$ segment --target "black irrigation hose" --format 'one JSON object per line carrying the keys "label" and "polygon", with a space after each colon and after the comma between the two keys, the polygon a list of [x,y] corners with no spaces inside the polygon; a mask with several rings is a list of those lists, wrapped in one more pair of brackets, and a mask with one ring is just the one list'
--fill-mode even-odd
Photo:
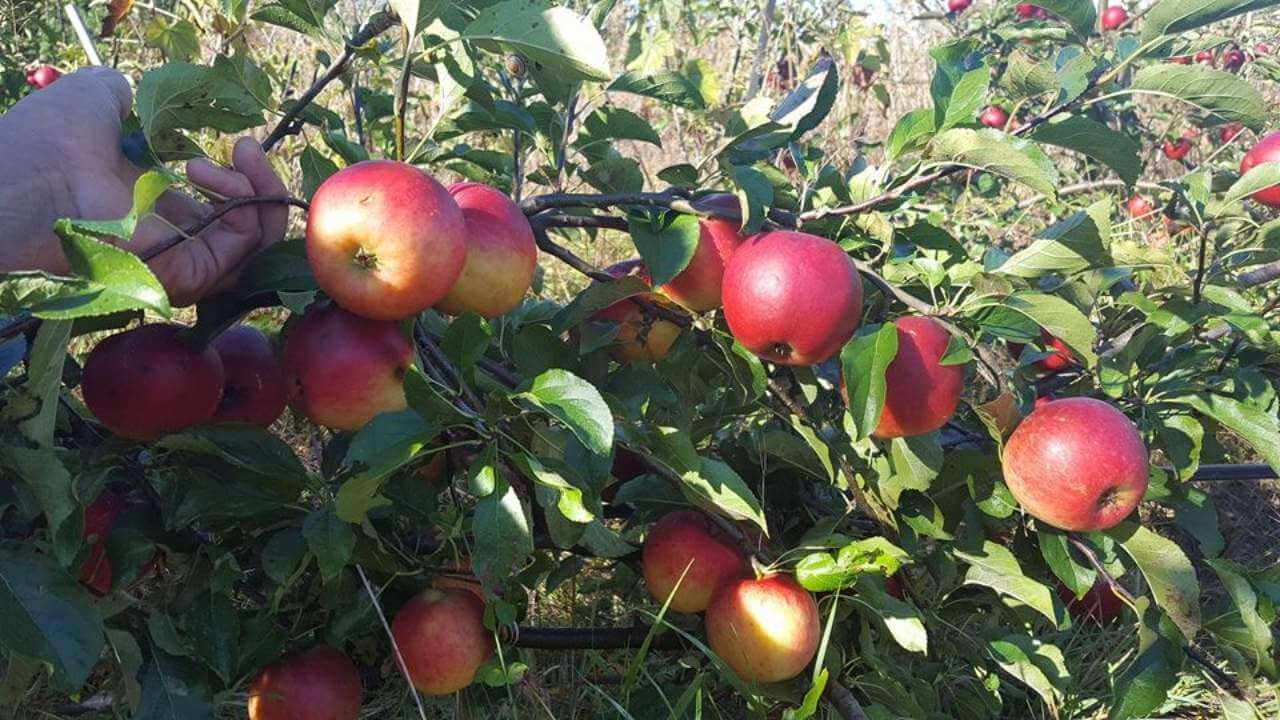
{"label": "black irrigation hose", "polygon": [[1241,482],[1280,479],[1280,475],[1268,465],[1262,464],[1242,464],[1238,465],[1224,464],[1211,464],[1209,465],[1201,465],[1194,475],[1189,480],[1193,482]]}
{"label": "black irrigation hose", "polygon": [[[619,627],[541,627],[519,626],[512,629],[503,628],[503,640],[521,648],[544,650],[593,650],[638,649],[652,629],[645,626]],[[688,644],[675,632],[661,632],[652,638],[649,648],[660,650],[687,650]]]}

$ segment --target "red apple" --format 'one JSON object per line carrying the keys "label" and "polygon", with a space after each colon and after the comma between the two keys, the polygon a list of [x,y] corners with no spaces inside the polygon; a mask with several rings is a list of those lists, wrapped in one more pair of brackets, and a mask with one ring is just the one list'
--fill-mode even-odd
{"label": "red apple", "polygon": [[758,682],[778,682],[798,676],[815,657],[821,634],[817,605],[811,595],[790,576],[773,574],[760,578],[748,577],[728,582],[716,592],[705,614],[705,627],[710,647],[741,680]]}
{"label": "red apple", "polygon": [[1187,65],[1192,64],[1192,57],[1184,55],[1182,56],[1176,56],[1169,58],[1169,62],[1174,64]]}
{"label": "red apple", "polygon": [[90,353],[84,365],[81,386],[85,403],[101,423],[115,435],[136,440],[154,440],[167,434],[209,422],[218,408],[224,382],[224,368],[216,352],[210,347],[197,347],[180,334],[185,328],[168,324],[151,324],[113,335],[100,342]]}
{"label": "red apple", "polygon": [[665,515],[650,531],[644,542],[642,553],[642,567],[648,591],[657,603],[663,603],[671,596],[670,609],[677,612],[694,613],[706,610],[716,589],[727,581],[746,575],[749,571],[746,559],[735,543],[704,514],[694,511],[677,511]]}
{"label": "red apple", "polygon": [[885,590],[887,594],[899,600],[904,600],[906,599],[904,586],[899,576],[896,574],[885,578]]}
{"label": "red apple", "polygon": [[448,191],[430,176],[410,164],[388,161],[365,161],[350,166],[327,178],[314,193],[308,216],[306,242],[308,258],[319,287],[345,310],[377,320],[397,320],[416,314],[442,300],[460,277],[467,255],[467,227],[462,210]]}
{"label": "red apple", "polygon": [[[609,353],[619,363],[638,361],[654,362],[665,357],[681,332],[681,327],[671,321],[654,316],[648,316],[643,308],[630,297],[605,308],[594,315],[592,320],[604,320],[617,323],[619,329]],[[629,260],[606,268],[605,272],[616,278],[636,275],[648,281],[648,276],[639,260]],[[674,307],[661,296],[655,293],[646,293],[632,297],[666,307]]]}
{"label": "red apple", "polygon": [[1206,49],[1196,53],[1194,57],[1195,62],[1203,64],[1214,65],[1216,61],[1216,56],[1214,50],[1210,49]]}
{"label": "red apple", "polygon": [[1038,8],[1033,4],[1024,2],[1016,4],[1016,12],[1018,17],[1024,20],[1036,18]]}
{"label": "red apple", "polygon": [[1260,55],[1267,55],[1271,54],[1273,49],[1270,44],[1263,42],[1258,42],[1254,47],[1256,53]]}
{"label": "red apple", "polygon": [[1219,139],[1223,144],[1233,141],[1244,129],[1244,124],[1237,122],[1233,122],[1223,125],[1219,130]]}
{"label": "red apple", "polygon": [[725,272],[723,287],[724,316],[734,337],[749,350],[764,359],[786,365],[814,365],[835,356],[851,337],[861,321],[862,299],[861,281],[852,259],[836,244],[824,238],[795,231],[770,231],[750,237],[735,251]]}
{"label": "red apple", "polygon": [[1125,415],[1107,403],[1090,398],[1076,397],[1055,401],[1035,410],[1017,426],[1004,448],[1004,477],[1011,492],[1029,514],[1050,525],[1068,531],[1092,532],[1111,528],[1130,516],[1141,500],[1148,484],[1148,453],[1138,430]]}
{"label": "red apple", "polygon": [[243,422],[268,427],[281,415],[288,400],[288,390],[283,369],[268,339],[258,329],[245,325],[236,325],[223,332],[211,344],[221,359],[224,369],[225,381],[220,404],[212,422]]}
{"label": "red apple", "polygon": [[941,428],[956,411],[962,391],[965,374],[964,365],[940,365],[951,336],[936,320],[921,316],[906,316],[895,321],[898,338],[898,352],[887,368],[885,375],[885,400],[882,415],[872,435],[884,439],[922,435]]}
{"label": "red apple", "polygon": [[[734,251],[743,242],[738,221],[714,217],[699,219],[699,239],[693,256],[687,266],[670,281],[656,289],[682,306],[694,312],[707,312],[722,306],[722,285],[725,266]],[[734,195],[721,193],[698,200],[701,207],[730,214],[739,212],[740,204]],[[784,160],[790,157],[790,153],[783,153]]]}
{"label": "red apple", "polygon": [[1192,145],[1189,139],[1185,137],[1181,137],[1175,141],[1167,140],[1164,142],[1162,150],[1165,156],[1172,160],[1179,161],[1186,157],[1191,149]]}
{"label": "red apple", "polygon": [[1135,219],[1143,219],[1150,215],[1154,212],[1154,207],[1148,199],[1139,194],[1134,193],[1128,201],[1126,205],[1127,210],[1131,217]]}
{"label": "red apple", "polygon": [[285,657],[264,669],[254,678],[249,688],[248,717],[253,720],[356,720],[360,715],[362,689],[358,672],[349,658],[334,648],[324,645],[316,645],[302,652]]}
{"label": "red apple", "polygon": [[1104,31],[1109,31],[1119,29],[1128,21],[1129,17],[1127,10],[1123,6],[1114,5],[1106,8],[1101,15],[1101,26]]}
{"label": "red apple", "polygon": [[113,578],[112,570],[106,551],[105,543],[107,535],[118,517],[127,507],[126,497],[105,488],[86,509],[85,514],[83,538],[90,546],[89,555],[79,570],[79,580],[97,596],[103,596],[111,589]]}
{"label": "red apple", "polygon": [[1222,57],[1223,61],[1223,69],[1230,71],[1235,71],[1240,69],[1247,61],[1247,57],[1244,52],[1237,48],[1231,48],[1224,53]]}
{"label": "red apple", "polygon": [[1038,410],[1055,401],[1055,398],[1051,395],[1043,395],[1036,398],[1033,403],[1033,410]]}
{"label": "red apple", "polygon": [[317,424],[340,430],[358,430],[379,413],[402,410],[407,406],[402,380],[412,360],[412,347],[396,322],[372,320],[357,316],[335,305],[325,304],[310,307],[288,330],[283,347],[283,363],[293,407]]}
{"label": "red apple", "polygon": [[429,695],[451,694],[470,685],[477,671],[493,654],[493,635],[483,624],[484,604],[472,591],[456,588],[431,588],[421,592],[402,607],[392,622],[392,636],[404,659],[402,668],[418,690]]}
{"label": "red apple", "polygon": [[980,123],[985,126],[996,129],[1004,129],[1008,121],[1008,115],[1003,109],[995,105],[990,105],[979,116]]}
{"label": "red apple", "polygon": [[473,312],[488,318],[497,317],[519,306],[533,279],[537,263],[537,247],[529,222],[517,204],[500,191],[480,183],[464,182],[451,185],[448,190],[461,209],[466,225],[466,260],[461,274],[446,296],[435,305],[436,309],[451,315]]}
{"label": "red apple", "polygon": [[61,77],[61,72],[51,65],[41,65],[31,70],[27,73],[26,80],[27,84],[37,89],[42,89],[47,87]]}
{"label": "red apple", "polygon": [[1101,577],[1083,596],[1078,597],[1063,583],[1055,578],[1058,594],[1067,607],[1069,613],[1076,620],[1089,620],[1103,625],[1115,622],[1123,613],[1126,604],[1112,589],[1109,583]]}
{"label": "red apple", "polygon": [[[1270,162],[1280,162],[1280,132],[1275,132],[1264,137],[1244,155],[1240,167],[1242,176],[1257,165]],[[1280,185],[1273,185],[1257,192],[1251,196],[1256,202],[1273,208],[1280,207]]]}
{"label": "red apple", "polygon": [[949,12],[957,14],[961,13],[968,9],[972,5],[972,0],[948,0],[947,7]]}
{"label": "red apple", "polygon": [[[1041,343],[1045,345],[1050,354],[1038,361],[1037,366],[1044,371],[1053,373],[1058,372],[1073,365],[1077,362],[1075,356],[1064,342],[1042,329],[1040,333]],[[1015,359],[1020,359],[1025,348],[1023,344],[1011,343],[1009,347],[1010,353]]]}

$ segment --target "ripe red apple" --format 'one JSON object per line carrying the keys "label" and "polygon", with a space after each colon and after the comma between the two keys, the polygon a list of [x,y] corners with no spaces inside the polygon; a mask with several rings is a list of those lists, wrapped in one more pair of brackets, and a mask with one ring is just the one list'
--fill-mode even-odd
{"label": "ripe red apple", "polygon": [[223,332],[211,344],[223,363],[225,380],[221,400],[212,422],[243,422],[268,427],[278,419],[288,401],[288,390],[283,369],[268,339],[258,329],[245,325],[236,325]]}
{"label": "ripe red apple", "polygon": [[1270,44],[1263,42],[1258,42],[1254,47],[1256,53],[1260,55],[1268,55],[1272,53],[1273,49]]}
{"label": "ripe red apple", "polygon": [[[707,312],[722,306],[722,286],[725,266],[734,251],[743,241],[737,221],[715,217],[699,219],[699,238],[694,254],[686,268],[665,284],[655,288],[682,306],[694,312]],[[740,206],[734,195],[722,193],[700,199],[699,205],[711,210],[738,213]],[[789,153],[783,153],[784,160],[791,157]]]}
{"label": "ripe red apple", "polygon": [[648,591],[657,603],[663,603],[671,595],[670,609],[677,612],[694,613],[706,610],[715,591],[727,581],[748,574],[746,558],[736,545],[704,513],[693,511],[677,511],[665,515],[650,531],[644,542],[642,553],[642,567]]}
{"label": "ripe red apple", "polygon": [[[1053,336],[1046,331],[1042,329],[1040,333],[1041,342],[1045,345],[1050,354],[1036,362],[1037,366],[1046,372],[1055,373],[1074,365],[1077,361],[1070,349],[1063,341]],[[1022,344],[1012,343],[1009,348],[1011,355],[1019,360],[1025,348]]]}
{"label": "ripe red apple", "polygon": [[898,352],[887,368],[885,375],[885,402],[879,423],[872,434],[877,438],[886,439],[926,434],[942,427],[955,412],[962,392],[965,374],[964,365],[940,365],[951,336],[936,320],[922,316],[906,316],[895,321],[898,338]]}
{"label": "ripe red apple", "polygon": [[887,594],[899,600],[905,600],[905,588],[899,576],[896,574],[885,578],[885,590]]}
{"label": "ripe red apple", "polygon": [[1087,619],[1102,625],[1113,623],[1122,616],[1125,606],[1124,601],[1113,591],[1109,583],[1104,579],[1099,578],[1083,597],[1078,597],[1063,583],[1055,578],[1058,595],[1067,606],[1068,611],[1075,620]]}
{"label": "ripe red apple", "polygon": [[61,77],[61,72],[51,65],[41,65],[29,71],[26,76],[26,80],[27,84],[37,89],[42,89],[47,87]]}
{"label": "ripe red apple", "polygon": [[786,365],[814,365],[835,356],[860,324],[862,311],[862,290],[860,278],[852,259],[836,244],[824,238],[795,231],[770,231],[750,237],[735,251],[725,272],[723,287],[724,316],[734,337],[749,350],[764,359]]}
{"label": "ripe red apple", "polygon": [[[1257,165],[1269,162],[1280,162],[1280,132],[1275,132],[1264,137],[1252,148],[1245,154],[1241,162],[1240,171],[1242,175],[1246,173]],[[1280,207],[1280,185],[1273,185],[1255,193],[1251,196],[1253,200],[1269,207]]]}
{"label": "ripe red apple", "polygon": [[101,423],[114,434],[129,439],[148,441],[210,421],[218,407],[224,382],[224,368],[216,352],[210,347],[197,347],[180,334],[185,328],[167,323],[141,326],[106,338],[91,351],[84,365],[81,383],[85,403]]}
{"label": "ripe red apple", "polygon": [[1036,17],[1038,8],[1034,4],[1022,2],[1016,5],[1016,10],[1017,16],[1021,19],[1033,19]]}
{"label": "ripe red apple", "polygon": [[973,0],[948,0],[947,7],[950,13],[958,14],[963,12],[971,6]]}
{"label": "ripe red apple", "polygon": [[1043,395],[1036,398],[1033,403],[1033,410],[1038,410],[1055,401],[1055,398],[1051,395]]}
{"label": "ripe red apple", "polygon": [[1244,65],[1247,60],[1245,53],[1238,48],[1231,48],[1224,53],[1222,57],[1224,69],[1233,72],[1240,69]]}
{"label": "ripe red apple", "polygon": [[471,684],[477,671],[493,654],[493,635],[483,624],[484,604],[472,591],[456,588],[431,588],[421,592],[405,604],[393,620],[392,635],[404,659],[404,671],[418,690],[429,695],[451,694]]}
{"label": "ripe red apple", "polygon": [[1194,57],[1195,62],[1203,64],[1214,65],[1216,61],[1216,55],[1213,49],[1206,49],[1196,53]]}
{"label": "ripe red apple", "polygon": [[1003,109],[995,105],[990,105],[979,116],[979,121],[985,126],[996,129],[1004,129],[1008,121],[1008,115]]}
{"label": "ripe red apple", "polygon": [[1106,8],[1101,15],[1101,26],[1104,31],[1109,31],[1119,29],[1128,21],[1129,17],[1127,10],[1123,6],[1113,5]]}
{"label": "ripe red apple", "polygon": [[[609,354],[618,362],[646,361],[653,362],[664,358],[680,334],[682,328],[670,320],[647,316],[643,308],[630,297],[605,308],[594,315],[592,320],[605,320],[617,323],[618,331]],[[639,260],[629,260],[608,267],[604,272],[616,278],[636,275],[648,281],[648,276]],[[655,293],[646,293],[633,297],[666,307],[675,307],[663,297]]]}
{"label": "ripe red apple", "polygon": [[1004,477],[1012,493],[1026,511],[1043,522],[1063,530],[1089,532],[1111,528],[1129,516],[1141,501],[1148,485],[1148,453],[1138,430],[1125,415],[1107,403],[1092,398],[1074,397],[1055,401],[1035,410],[1017,426],[1004,448]]}
{"label": "ripe red apple", "polygon": [[705,627],[710,647],[741,680],[759,682],[778,682],[798,676],[815,657],[821,633],[817,606],[812,596],[790,576],[773,574],[761,578],[747,577],[726,583],[715,594],[705,614]]}
{"label": "ripe red apple", "polygon": [[350,166],[324,180],[312,198],[306,229],[307,256],[319,287],[342,307],[361,316],[381,320],[398,320],[416,314],[442,300],[460,276],[467,256],[467,228],[462,210],[446,189],[430,176],[410,164],[388,161],[365,161]]}
{"label": "ripe red apple", "polygon": [[412,347],[396,323],[360,317],[331,304],[311,306],[288,330],[283,347],[283,364],[293,406],[314,423],[339,430],[358,430],[379,413],[401,410],[407,406],[402,380],[412,360]]}
{"label": "ripe red apple", "polygon": [[1223,144],[1233,141],[1244,129],[1244,124],[1237,122],[1233,122],[1223,125],[1219,130],[1219,139]]}
{"label": "ripe red apple", "polygon": [[1165,156],[1172,160],[1179,161],[1186,157],[1192,148],[1192,144],[1189,139],[1185,137],[1181,137],[1175,141],[1167,140],[1164,142],[1162,150]]}
{"label": "ripe red apple", "polygon": [[466,225],[466,260],[461,274],[446,296],[435,304],[436,310],[456,316],[469,311],[489,318],[497,317],[519,306],[533,279],[537,263],[537,247],[529,222],[519,207],[503,193],[489,186],[472,182],[452,184],[448,189],[460,208]]}
{"label": "ripe red apple", "polygon": [[1169,58],[1169,62],[1174,64],[1187,65],[1192,64],[1192,57],[1184,55],[1182,56],[1176,56]]}
{"label": "ripe red apple", "polygon": [[107,535],[118,517],[127,507],[126,497],[106,488],[98,496],[86,509],[85,514],[83,538],[90,546],[89,555],[79,570],[79,581],[97,596],[103,596],[111,589],[113,578],[112,570],[106,551],[105,543]]}
{"label": "ripe red apple", "polygon": [[1139,194],[1135,193],[1128,201],[1126,205],[1127,210],[1131,217],[1135,219],[1143,219],[1150,215],[1154,212],[1154,207],[1148,199]]}
{"label": "ripe red apple", "polygon": [[284,657],[261,671],[253,680],[249,688],[248,716],[251,720],[356,720],[360,715],[362,689],[358,672],[349,658],[337,650],[326,645],[316,645],[302,652]]}

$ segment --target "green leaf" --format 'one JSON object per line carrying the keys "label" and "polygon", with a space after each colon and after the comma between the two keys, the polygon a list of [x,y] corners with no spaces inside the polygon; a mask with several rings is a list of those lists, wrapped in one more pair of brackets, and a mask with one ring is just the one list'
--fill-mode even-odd
{"label": "green leaf", "polygon": [[736,193],[743,213],[741,231],[744,236],[758,231],[764,223],[766,208],[772,205],[774,200],[773,187],[766,175],[755,168],[735,165],[730,168],[733,182],[737,189]]}
{"label": "green leaf", "polygon": [[488,321],[477,314],[468,312],[454,319],[447,328],[441,340],[441,348],[449,359],[459,368],[469,380],[473,382],[476,363],[483,357],[493,337],[493,331]]}
{"label": "green leaf", "polygon": [[662,148],[661,139],[653,127],[652,123],[629,110],[613,106],[601,106],[586,118],[575,142],[575,146],[581,149],[596,143],[611,143],[616,140],[632,140],[649,143]]}
{"label": "green leaf", "polygon": [[507,48],[517,51],[567,80],[604,81],[612,77],[608,59],[608,51],[598,31],[587,19],[563,6],[548,7],[537,0],[506,0],[483,9],[462,32],[462,37],[487,48]]}
{"label": "green leaf", "polygon": [[144,73],[138,83],[135,106],[145,136],[153,145],[167,133],[174,130],[212,129],[224,133],[236,133],[263,124],[263,103],[243,88],[227,66],[208,67],[176,62],[171,62]]}
{"label": "green leaf", "polygon": [[76,503],[73,496],[75,480],[51,447],[31,448],[13,445],[0,447],[0,463],[11,470],[38,502],[54,539],[54,552],[63,566],[70,566],[80,548],[82,524],[75,522]]}
{"label": "green leaf", "polygon": [[165,290],[145,263],[132,253],[91,237],[73,226],[72,220],[57,220],[54,227],[71,270],[78,278],[88,283],[83,294],[54,303],[46,303],[40,309],[39,316],[46,319],[70,319],[106,315],[127,310],[150,310],[166,318],[170,316],[170,306]]}
{"label": "green leaf", "polygon": [[892,160],[907,152],[921,148],[936,132],[934,112],[931,108],[921,108],[907,113],[900,118],[891,131],[885,142],[885,151],[888,158]]}
{"label": "green leaf", "polygon": [[153,170],[142,174],[134,183],[133,192],[133,204],[128,214],[123,218],[112,220],[73,220],[68,221],[78,230],[100,237],[132,238],[141,218],[151,212],[156,201],[173,184],[173,179],[165,173]]}
{"label": "green leaf", "polygon": [[580,293],[567,305],[559,311],[551,321],[553,331],[558,334],[568,331],[601,310],[627,298],[647,293],[651,290],[647,283],[639,277],[630,275],[607,282],[593,283]]}
{"label": "green leaf", "polygon": [[1001,84],[1016,96],[1033,97],[1058,90],[1059,85],[1058,78],[1051,64],[1047,62],[1036,61],[1025,49],[1017,48],[1009,55],[1007,66],[1001,77]]}
{"label": "green leaf", "polygon": [[105,643],[102,621],[88,592],[71,576],[49,557],[26,551],[0,549],[0,614],[5,619],[0,625],[0,649],[48,663],[53,667],[58,686],[70,693],[82,687],[100,656]]}
{"label": "green leaf", "polygon": [[[54,433],[64,368],[67,357],[67,349],[73,324],[69,321],[48,321],[40,325],[31,348],[27,365],[27,381],[20,391],[37,402],[39,409],[35,414],[21,421],[19,427],[25,436],[41,448],[52,448],[54,444]],[[55,530],[61,520],[56,516],[50,518],[50,524]],[[60,469],[62,463],[56,463]]]}
{"label": "green leaf", "polygon": [[990,71],[984,63],[965,73],[955,85],[945,109],[945,114],[937,129],[944,130],[960,124],[972,123],[979,112],[986,102],[990,81]]}
{"label": "green leaf", "polygon": [[705,509],[736,519],[750,521],[768,533],[766,519],[757,498],[741,477],[729,466],[721,461],[701,457],[698,470],[680,473],[681,487],[689,499]]}
{"label": "green leaf", "polygon": [[1222,199],[1223,205],[1231,205],[1261,190],[1280,184],[1280,162],[1266,162],[1252,168],[1235,182],[1231,186],[1224,195]]}
{"label": "green leaf", "polygon": [[183,622],[196,655],[200,658],[225,682],[231,682],[239,659],[239,612],[233,605],[230,597],[220,593],[204,592],[197,596],[189,609],[183,613]]}
{"label": "green leaf", "polygon": [[211,694],[196,670],[190,663],[170,656],[153,648],[153,657],[142,680],[142,700],[134,720],[212,720],[214,712]]}
{"label": "green leaf", "polygon": [[146,44],[159,50],[170,60],[189,61],[199,55],[201,47],[197,28],[187,20],[182,19],[169,23],[157,18],[145,26],[144,33]]}
{"label": "green leaf", "polygon": [[1046,229],[1037,240],[1008,258],[995,271],[1003,274],[1030,279],[1053,273],[1070,274],[1097,267],[1107,267],[1114,264],[1108,251],[1110,231],[1109,215],[1111,206],[1107,199],[1096,203],[1087,210],[1076,213]]}
{"label": "green leaf", "polygon": [[853,541],[840,548],[834,555],[830,553],[811,553],[797,563],[795,572],[797,581],[808,590],[815,592],[829,592],[845,588],[854,584],[862,573],[871,573],[886,576],[894,574],[909,557],[906,552],[883,537],[877,536]]}
{"label": "green leaf", "polygon": [[308,514],[302,524],[302,534],[311,553],[315,555],[322,576],[327,583],[336,578],[351,560],[355,544],[355,536],[350,524],[338,516],[333,507],[326,507]]}
{"label": "green leaf", "polygon": [[351,474],[339,488],[336,500],[337,516],[349,523],[362,523],[370,510],[390,503],[380,492],[388,475],[419,456],[426,450],[442,428],[426,420],[416,409],[377,415],[352,438],[342,463],[343,471]]}
{"label": "green leaf", "polygon": [[304,198],[310,200],[320,185],[331,176],[337,173],[339,168],[332,160],[311,146],[307,146],[299,156],[298,160],[302,175],[302,193]]}
{"label": "green leaf", "polygon": [[985,586],[1002,595],[1007,595],[1043,615],[1057,628],[1060,624],[1061,609],[1055,607],[1053,594],[1049,587],[1025,575],[1017,559],[1010,550],[994,542],[984,540],[980,550],[972,551],[956,548],[955,553],[957,557],[970,565],[964,577],[964,584]]}
{"label": "green leaf", "polygon": [[890,443],[888,459],[892,475],[885,485],[892,487],[893,492],[888,493],[892,498],[907,489],[926,491],[940,472],[944,459],[937,432],[893,439]]}
{"label": "green leaf", "polygon": [[1149,717],[1165,702],[1169,692],[1179,681],[1179,664],[1176,659],[1181,653],[1166,638],[1158,637],[1155,642],[1145,648],[1116,681],[1115,697],[1108,715],[1108,720],[1136,720]]}
{"label": "green leaf", "polygon": [[211,456],[231,465],[272,479],[276,488],[297,490],[291,496],[296,497],[307,477],[307,472],[288,444],[263,428],[252,425],[231,423],[190,428],[182,433],[167,436],[157,443],[161,448],[179,450]]}
{"label": "green leaf", "polygon": [[820,57],[806,77],[779,102],[769,115],[771,121],[790,130],[790,139],[794,140],[818,126],[830,111],[834,103],[839,84],[839,77],[835,61],[829,54]]}
{"label": "green leaf", "polygon": [[652,98],[668,104],[692,110],[705,110],[709,101],[703,96],[699,87],[685,75],[674,72],[663,72],[652,74],[646,74],[638,72],[629,72],[620,76],[608,87],[608,91],[630,93]]}
{"label": "green leaf", "polygon": [[663,285],[672,280],[687,267],[698,247],[701,229],[697,216],[674,213],[659,213],[653,216],[628,216],[628,231],[651,277],[651,282],[655,287]]}
{"label": "green leaf", "polygon": [[1071,555],[1069,542],[1066,533],[1046,525],[1039,525],[1036,534],[1042,556],[1053,573],[1077,598],[1082,597],[1093,588],[1097,578],[1097,573],[1091,566],[1079,563]]}
{"label": "green leaf", "polygon": [[1192,563],[1177,544],[1134,522],[1125,522],[1105,533],[1119,542],[1146,579],[1157,605],[1163,609],[1188,639],[1194,638],[1200,626],[1200,588]]}
{"label": "green leaf", "polygon": [[586,448],[597,455],[606,456],[611,452],[614,434],[614,424],[611,411],[594,385],[572,373],[561,369],[550,369],[535,377],[528,390],[519,394],[520,398],[526,399],[566,425]]}
{"label": "green leaf", "polygon": [[1163,35],[1179,34],[1241,14],[1277,5],[1277,0],[1159,0],[1143,15],[1141,41],[1145,44]]}
{"label": "green leaf", "polygon": [[868,437],[878,425],[884,404],[886,388],[885,373],[898,351],[898,333],[895,325],[891,322],[878,326],[873,325],[860,328],[856,336],[846,344],[839,355],[849,415],[857,432],[856,441]]}
{"label": "green leaf", "polygon": [[989,641],[988,646],[998,666],[1005,672],[1037,693],[1050,708],[1057,708],[1060,704],[1070,681],[1070,677],[1062,651],[1055,645],[1044,643],[1028,635],[1005,635],[1002,639]]}
{"label": "green leaf", "polygon": [[[1269,675],[1275,670],[1271,652],[1274,642],[1270,623],[1259,614],[1259,596],[1248,580],[1248,570],[1236,563],[1225,559],[1209,559],[1205,562],[1214,570],[1239,614],[1241,622],[1250,635],[1251,641],[1247,647],[1255,653],[1251,659],[1253,672],[1262,671]],[[1274,620],[1274,611],[1270,610],[1269,614]]]}
{"label": "green leaf", "polygon": [[1091,35],[1097,25],[1097,18],[1096,3],[1091,0],[1037,0],[1036,5],[1065,20],[1069,23],[1077,35],[1084,37]]}
{"label": "green leaf", "polygon": [[533,552],[533,539],[528,512],[514,489],[501,482],[502,487],[486,496],[476,503],[473,516],[472,527],[475,537],[472,559],[473,570],[486,587],[497,587],[509,580],[528,555]]}
{"label": "green leaf", "polygon": [[324,27],[324,17],[336,4],[337,0],[278,0],[263,6],[253,13],[252,19],[273,24],[313,36],[319,36]]}
{"label": "green leaf", "polygon": [[514,457],[526,476],[531,478],[540,485],[554,491],[558,498],[556,507],[565,518],[574,523],[584,524],[593,521],[594,515],[584,506],[582,489],[574,485],[561,473],[545,465],[532,455],[521,454]]}
{"label": "green leaf", "polygon": [[1256,131],[1260,131],[1265,125],[1267,118],[1267,103],[1257,89],[1247,81],[1232,73],[1214,69],[1199,63],[1190,65],[1160,64],[1143,67],[1135,75],[1129,88],[1131,92],[1152,94],[1179,100],[1196,108],[1206,114],[1204,125],[1214,125],[1232,122],[1239,122]]}
{"label": "green leaf", "polygon": [[1142,161],[1139,155],[1140,146],[1127,135],[1114,130],[1094,120],[1081,116],[1069,116],[1061,119],[1045,123],[1035,128],[1029,136],[1033,141],[1050,144],[1083,154],[1111,168],[1128,185],[1132,186],[1139,179],[1142,169]]}
{"label": "green leaf", "polygon": [[1280,419],[1275,414],[1227,396],[1213,393],[1196,393],[1190,395],[1178,396],[1171,399],[1188,405],[1203,414],[1214,419],[1251,446],[1273,469],[1280,471]]}
{"label": "green leaf", "polygon": [[930,156],[935,159],[995,173],[1024,184],[1036,191],[1055,198],[1058,175],[1053,165],[1038,148],[1027,141],[992,129],[975,130],[964,128],[952,128],[934,137],[930,145]]}
{"label": "green leaf", "polygon": [[913,604],[897,598],[882,590],[878,584],[865,582],[860,584],[855,597],[872,608],[876,619],[882,624],[898,645],[909,652],[928,654],[928,633],[919,609]]}
{"label": "green leaf", "polygon": [[1096,363],[1097,357],[1093,350],[1097,331],[1085,315],[1073,305],[1059,297],[1042,293],[1022,291],[1003,299],[1001,306],[1022,314],[1053,335],[1066,343],[1074,355],[1092,368]]}

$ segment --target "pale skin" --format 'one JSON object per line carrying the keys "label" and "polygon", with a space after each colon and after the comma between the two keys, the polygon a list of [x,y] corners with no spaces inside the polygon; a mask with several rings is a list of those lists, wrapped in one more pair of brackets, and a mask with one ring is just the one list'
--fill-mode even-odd
{"label": "pale skin", "polygon": [[[126,158],[120,148],[122,122],[132,109],[132,90],[122,74],[107,68],[86,68],[65,76],[18,102],[0,120],[0,273],[34,269],[62,275],[69,270],[52,227],[57,218],[116,219],[129,214],[134,183],[142,172]],[[158,255],[148,263],[175,305],[189,305],[232,284],[245,263],[258,251],[283,237],[288,221],[288,207],[281,204],[247,205],[227,213],[205,231]],[[142,253],[211,213],[219,202],[235,197],[288,194],[284,185],[272,169],[258,143],[243,137],[235,146],[229,168],[200,157],[186,164],[187,179],[209,203],[171,189],[158,200],[152,214],[141,222],[133,238],[117,243],[134,253]]]}

